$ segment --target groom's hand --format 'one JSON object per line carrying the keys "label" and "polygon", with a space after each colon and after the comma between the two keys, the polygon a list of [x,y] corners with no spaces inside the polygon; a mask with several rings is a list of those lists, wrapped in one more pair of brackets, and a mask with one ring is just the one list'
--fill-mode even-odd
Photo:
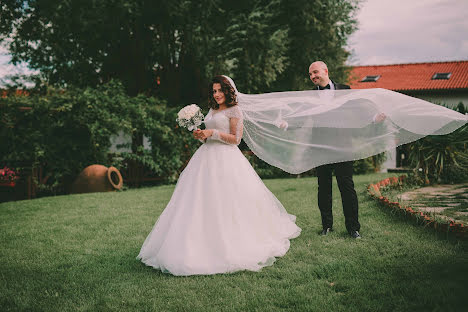
{"label": "groom's hand", "polygon": [[374,122],[377,123],[383,122],[387,117],[384,113],[381,113],[377,114],[374,118]]}
{"label": "groom's hand", "polygon": [[285,131],[286,131],[289,125],[288,124],[285,120],[281,120],[275,123],[276,128],[277,127],[284,130]]}

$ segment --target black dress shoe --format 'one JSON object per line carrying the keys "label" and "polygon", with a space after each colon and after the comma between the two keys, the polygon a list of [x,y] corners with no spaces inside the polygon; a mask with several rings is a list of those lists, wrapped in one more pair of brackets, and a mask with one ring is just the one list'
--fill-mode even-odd
{"label": "black dress shoe", "polygon": [[331,228],[325,228],[321,231],[320,235],[325,236],[329,234],[329,233],[333,231],[333,229]]}
{"label": "black dress shoe", "polygon": [[351,231],[350,234],[352,238],[357,239],[361,239],[361,237],[358,231]]}

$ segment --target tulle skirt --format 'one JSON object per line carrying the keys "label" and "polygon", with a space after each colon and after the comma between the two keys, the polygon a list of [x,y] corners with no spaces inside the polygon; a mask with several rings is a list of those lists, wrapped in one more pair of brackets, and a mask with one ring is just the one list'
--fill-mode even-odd
{"label": "tulle skirt", "polygon": [[258,271],[263,267],[273,264],[275,258],[283,256],[290,247],[290,239],[299,236],[301,230],[295,223],[295,216],[288,214],[282,205],[264,184],[237,146],[214,141],[203,144],[196,152],[180,176],[170,201],[162,213],[145,241],[137,258],[147,265],[171,274],[181,276],[189,275],[226,273],[244,270]]}

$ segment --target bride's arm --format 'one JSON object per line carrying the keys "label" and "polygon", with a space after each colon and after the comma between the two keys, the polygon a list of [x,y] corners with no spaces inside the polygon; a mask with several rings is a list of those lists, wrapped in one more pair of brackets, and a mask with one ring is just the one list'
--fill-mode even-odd
{"label": "bride's arm", "polygon": [[197,130],[198,133],[194,134],[196,138],[203,139],[216,140],[221,141],[228,144],[233,144],[238,145],[241,140],[243,132],[243,120],[241,110],[237,107],[231,107],[233,108],[227,109],[223,112],[229,119],[230,129],[229,133],[222,132],[216,129]]}
{"label": "bride's arm", "polygon": [[229,121],[230,123],[230,133],[227,133],[221,132],[215,129],[211,129],[212,131],[211,139],[216,140],[222,141],[225,143],[238,145],[240,142],[242,137],[243,129],[243,122],[241,118],[239,118],[231,117]]}

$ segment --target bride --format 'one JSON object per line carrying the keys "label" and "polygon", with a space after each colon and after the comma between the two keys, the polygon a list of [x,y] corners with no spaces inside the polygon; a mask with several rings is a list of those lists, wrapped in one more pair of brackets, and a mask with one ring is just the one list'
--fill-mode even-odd
{"label": "bride", "polygon": [[290,246],[290,239],[299,236],[301,230],[295,223],[295,216],[288,214],[280,202],[267,188],[237,146],[241,140],[243,132],[243,115],[238,106],[235,86],[230,78],[223,76],[215,76],[210,86],[210,110],[205,119],[206,130],[198,130],[194,132],[194,137],[205,142],[195,153],[181,175],[169,202],[144,242],[137,258],[147,265],[168,273],[179,276],[206,274],[229,273],[242,270],[257,271],[266,266],[272,265],[276,258],[285,255]]}

